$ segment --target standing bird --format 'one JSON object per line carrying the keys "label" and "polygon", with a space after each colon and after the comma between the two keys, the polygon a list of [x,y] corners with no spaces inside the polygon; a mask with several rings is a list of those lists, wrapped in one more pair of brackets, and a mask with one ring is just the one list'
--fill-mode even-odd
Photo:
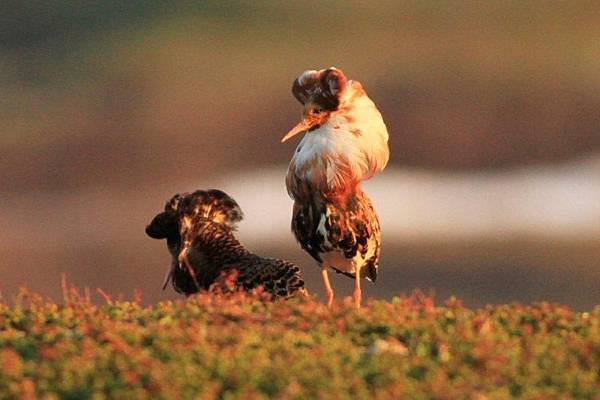
{"label": "standing bird", "polygon": [[276,297],[288,297],[298,294],[306,294],[298,266],[284,260],[263,258],[252,253],[243,247],[233,234],[238,222],[242,220],[243,214],[237,203],[224,192],[217,190],[199,190],[190,194],[176,195],[166,203],[165,211],[157,215],[146,229],[146,233],[153,238],[161,239],[166,238],[168,248],[172,258],[171,265],[163,289],[171,279],[176,291],[188,295],[203,290],[209,290],[214,284],[224,288],[229,285],[224,281],[233,276],[233,287],[245,290],[250,290],[262,286],[265,291]]}
{"label": "standing bird", "polygon": [[380,231],[378,218],[369,199],[359,186],[360,182],[370,178],[385,168],[389,157],[388,132],[380,113],[359,82],[346,79],[342,70],[333,67],[323,70],[306,70],[293,82],[292,93],[304,106],[302,120],[283,137],[282,143],[299,134],[305,133],[292,158],[286,177],[286,184],[289,195],[294,201],[291,229],[301,246],[320,264],[328,305],[332,303],[334,295],[328,278],[328,267],[353,278],[356,282],[353,295],[356,306],[360,308],[361,296],[360,277],[376,281],[380,251]]}

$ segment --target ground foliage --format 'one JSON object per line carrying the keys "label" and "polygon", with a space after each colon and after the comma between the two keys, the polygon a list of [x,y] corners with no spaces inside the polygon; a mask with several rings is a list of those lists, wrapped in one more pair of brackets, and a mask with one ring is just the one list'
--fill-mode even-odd
{"label": "ground foliage", "polygon": [[356,311],[350,301],[340,301],[331,309],[311,299],[269,302],[261,295],[227,295],[201,294],[185,300],[142,306],[138,297],[132,301],[113,301],[107,295],[99,305],[72,289],[65,289],[64,300],[57,303],[23,290],[15,300],[0,304],[0,398],[85,399],[127,398],[264,399],[402,399],[505,399],[509,398],[542,399],[560,398],[600,399],[600,306],[589,312],[574,312],[563,306],[543,303],[527,306],[517,304],[493,306],[471,311],[454,298],[436,306],[431,299],[419,293],[386,301],[369,301],[362,310]]}

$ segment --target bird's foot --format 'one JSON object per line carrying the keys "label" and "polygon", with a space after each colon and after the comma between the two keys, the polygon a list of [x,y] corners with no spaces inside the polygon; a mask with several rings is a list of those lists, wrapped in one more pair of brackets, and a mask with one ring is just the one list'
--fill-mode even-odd
{"label": "bird's foot", "polygon": [[326,294],[327,306],[330,307],[332,306],[334,298],[334,294],[333,291],[327,291]]}
{"label": "bird's foot", "polygon": [[329,281],[327,268],[322,268],[321,272],[327,301],[327,307],[331,307],[333,302],[334,294]]}
{"label": "bird's foot", "polygon": [[361,308],[361,304],[362,294],[360,289],[355,289],[353,293],[353,297],[356,308],[359,309]]}

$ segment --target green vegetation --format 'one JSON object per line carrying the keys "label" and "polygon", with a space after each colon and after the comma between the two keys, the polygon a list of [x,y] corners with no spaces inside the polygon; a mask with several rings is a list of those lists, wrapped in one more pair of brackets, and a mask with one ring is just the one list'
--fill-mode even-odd
{"label": "green vegetation", "polygon": [[98,306],[72,289],[65,292],[64,305],[42,301],[41,297],[22,291],[13,305],[0,304],[0,398],[85,399],[119,398],[328,399],[372,398],[377,399],[462,399],[551,398],[598,399],[600,388],[600,306],[589,312],[578,313],[561,306],[542,303],[531,306],[504,305],[470,311],[453,298],[438,307],[428,298],[419,294],[385,301],[372,301],[358,313],[349,301],[339,303],[331,310],[316,301],[299,299],[286,302],[263,302],[260,297],[237,294],[228,297],[207,295],[145,307],[138,301],[112,301],[107,298]]}

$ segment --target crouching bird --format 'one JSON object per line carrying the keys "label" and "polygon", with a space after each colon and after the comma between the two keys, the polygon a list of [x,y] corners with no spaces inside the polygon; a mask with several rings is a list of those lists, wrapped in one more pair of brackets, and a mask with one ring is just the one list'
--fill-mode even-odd
{"label": "crouching bird", "polygon": [[236,238],[233,233],[243,216],[241,209],[231,197],[219,190],[200,190],[187,194],[176,194],[166,203],[164,211],[155,216],[145,231],[151,237],[157,239],[166,239],[168,249],[171,255],[171,263],[163,285],[163,290],[171,282],[177,292],[189,295],[202,290],[208,290],[215,285],[224,285],[223,280],[233,277],[233,289],[251,290],[260,286],[274,297],[287,297],[298,294],[305,295],[304,283],[298,267],[289,262],[277,259],[263,258],[248,251]]}
{"label": "crouching bird", "polygon": [[380,252],[380,230],[378,218],[369,199],[359,186],[360,182],[370,178],[385,168],[389,157],[388,132],[380,113],[359,82],[347,79],[341,69],[306,70],[292,84],[292,94],[304,106],[302,120],[283,137],[282,143],[299,134],[304,134],[290,163],[286,178],[287,190],[294,202],[291,228],[298,242],[320,265],[327,301],[330,306],[334,296],[328,277],[328,267],[355,279],[354,300],[357,307],[361,304],[361,278],[366,278],[374,282],[377,277]]}

